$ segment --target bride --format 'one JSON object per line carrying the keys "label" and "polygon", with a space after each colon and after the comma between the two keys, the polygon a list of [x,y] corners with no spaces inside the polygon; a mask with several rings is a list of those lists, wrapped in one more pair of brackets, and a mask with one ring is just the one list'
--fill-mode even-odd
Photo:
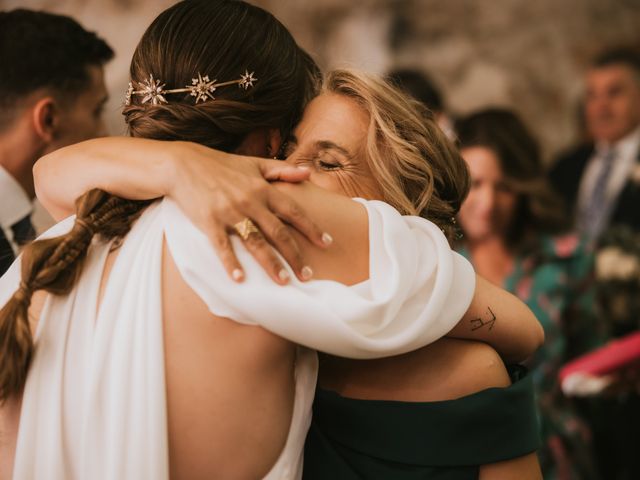
{"label": "bride", "polygon": [[[308,424],[317,366],[314,354],[290,341],[338,355],[365,358],[403,353],[430,343],[453,328],[472,301],[475,277],[467,264],[451,251],[441,231],[430,222],[407,220],[383,203],[353,200],[304,184],[295,197],[316,222],[334,235],[333,247],[318,252],[300,240],[302,253],[315,258],[309,267],[318,281],[304,283],[292,277],[287,288],[272,283],[237,239],[233,240],[245,270],[243,283],[226,282],[224,267],[205,238],[172,201],[129,201],[94,190],[79,199],[77,217],[62,222],[24,252],[0,283],[0,337],[1,345],[0,390],[5,414],[16,410],[24,386],[13,478],[283,478],[301,475],[301,451]],[[291,130],[314,87],[315,66],[278,22],[264,11],[240,2],[187,1],[164,11],[146,31],[132,59],[130,105],[124,110],[133,135],[159,139],[183,139],[242,154],[261,154],[278,149],[280,134]],[[252,223],[239,219],[238,233],[250,244],[260,234]],[[38,321],[35,353],[31,344],[31,326],[26,311]],[[13,460],[11,453],[4,453],[3,461]]]}

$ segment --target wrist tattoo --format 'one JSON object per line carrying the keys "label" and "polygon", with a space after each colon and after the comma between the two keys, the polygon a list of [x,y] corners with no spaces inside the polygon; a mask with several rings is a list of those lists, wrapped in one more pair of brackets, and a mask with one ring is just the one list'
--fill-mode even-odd
{"label": "wrist tattoo", "polygon": [[471,324],[471,330],[474,331],[483,327],[489,325],[488,331],[492,329],[497,319],[496,316],[489,306],[487,308],[489,315],[489,319],[485,321],[481,318],[472,319],[470,322]]}

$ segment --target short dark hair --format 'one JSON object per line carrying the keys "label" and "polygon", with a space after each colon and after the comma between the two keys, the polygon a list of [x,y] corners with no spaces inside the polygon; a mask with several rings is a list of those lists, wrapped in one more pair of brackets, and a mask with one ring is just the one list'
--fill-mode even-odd
{"label": "short dark hair", "polygon": [[603,52],[598,55],[591,64],[593,68],[602,68],[614,65],[623,65],[632,69],[636,74],[640,76],[640,49],[629,47],[618,47],[620,48],[610,49]]}
{"label": "short dark hair", "polygon": [[0,68],[3,72],[0,76],[0,129],[12,113],[13,107],[24,97],[41,88],[50,88],[55,92],[63,95],[87,88],[90,79],[86,67],[104,64],[112,58],[114,53],[107,43],[92,32],[88,32],[71,17],[24,9],[16,9],[11,11],[0,11]]}
{"label": "short dark hair", "polygon": [[413,69],[403,68],[405,69],[396,69],[389,72],[386,76],[390,82],[422,103],[434,112],[440,112],[444,111],[444,103],[440,92],[432,80],[423,72]]}

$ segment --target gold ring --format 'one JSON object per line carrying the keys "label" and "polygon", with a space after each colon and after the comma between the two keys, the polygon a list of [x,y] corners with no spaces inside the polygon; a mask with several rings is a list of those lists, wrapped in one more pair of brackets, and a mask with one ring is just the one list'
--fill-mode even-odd
{"label": "gold ring", "polygon": [[257,227],[250,218],[247,217],[240,222],[236,223],[233,227],[238,234],[242,239],[244,241],[246,241],[252,233],[261,233]]}

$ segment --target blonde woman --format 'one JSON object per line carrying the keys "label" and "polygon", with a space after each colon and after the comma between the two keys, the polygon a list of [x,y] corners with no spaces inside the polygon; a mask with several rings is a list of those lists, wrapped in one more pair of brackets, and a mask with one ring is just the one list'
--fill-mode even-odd
{"label": "blonde woman", "polygon": [[[407,408],[410,415],[392,432],[377,431],[372,423],[353,424],[348,441],[369,437],[374,443],[364,455],[360,452],[361,469],[376,469],[381,479],[386,471],[401,479],[397,465],[403,457],[377,458],[375,440],[387,433],[404,444],[416,438],[417,429],[442,421],[452,424],[445,438],[469,436],[456,429],[474,417],[479,431],[469,445],[500,440],[494,451],[451,451],[445,456],[428,452],[428,445],[438,445],[438,436],[423,437],[411,457],[403,461],[425,471],[452,470],[450,474],[477,476],[479,472],[488,478],[503,472],[517,472],[520,478],[537,478],[535,457],[527,454],[536,448],[530,412],[523,408],[529,386],[524,380],[506,389],[483,390],[490,386],[507,387],[509,380],[498,356],[487,346],[454,340],[442,340],[417,352],[374,362],[351,361],[335,357],[324,357],[320,373],[321,395],[315,406],[323,411],[357,411],[386,415]],[[276,186],[303,203],[312,218],[327,218],[321,209],[344,222],[345,213],[327,208],[321,192],[311,188],[314,184],[343,195],[385,200],[405,214],[418,214],[431,219],[451,237],[455,229],[451,220],[465,194],[468,178],[456,151],[435,126],[432,119],[383,82],[354,72],[333,72],[325,82],[324,93],[312,102],[288,143],[289,163],[308,168],[310,184]],[[120,194],[141,198],[172,194],[189,211],[194,211],[192,198],[204,200],[220,194],[219,186],[230,171],[249,171],[245,164],[261,165],[261,160],[241,158],[185,144],[167,144],[133,139],[102,139],[71,147],[41,161],[35,172],[42,200],[62,214],[70,212],[75,193],[97,186]],[[490,342],[511,360],[517,360],[537,346],[540,338],[512,328],[511,315],[519,307],[480,279],[472,310],[451,334]],[[315,422],[308,451],[306,477],[319,478],[326,474],[361,476],[362,472],[334,461],[346,453],[335,450],[341,443],[328,441],[327,427]],[[329,268],[337,268],[322,251],[310,246],[299,233],[290,230],[318,279],[325,276]],[[333,248],[354,252],[358,247],[358,224],[353,222]],[[506,421],[504,403],[508,399],[521,407]],[[192,217],[206,231],[212,231],[208,214]],[[350,256],[349,268],[351,284],[363,279],[355,275],[356,257]],[[436,415],[437,409],[455,409],[466,414],[456,418],[452,413]],[[300,338],[301,343],[317,347],[313,338]],[[510,451],[500,451],[507,442],[515,448]],[[62,178],[66,187],[64,191],[55,187]],[[375,398],[396,401],[377,404]],[[487,404],[495,403],[494,409],[482,410]],[[167,178],[165,171],[179,172]],[[450,461],[457,456],[459,465]],[[477,423],[483,417],[486,424]]]}

